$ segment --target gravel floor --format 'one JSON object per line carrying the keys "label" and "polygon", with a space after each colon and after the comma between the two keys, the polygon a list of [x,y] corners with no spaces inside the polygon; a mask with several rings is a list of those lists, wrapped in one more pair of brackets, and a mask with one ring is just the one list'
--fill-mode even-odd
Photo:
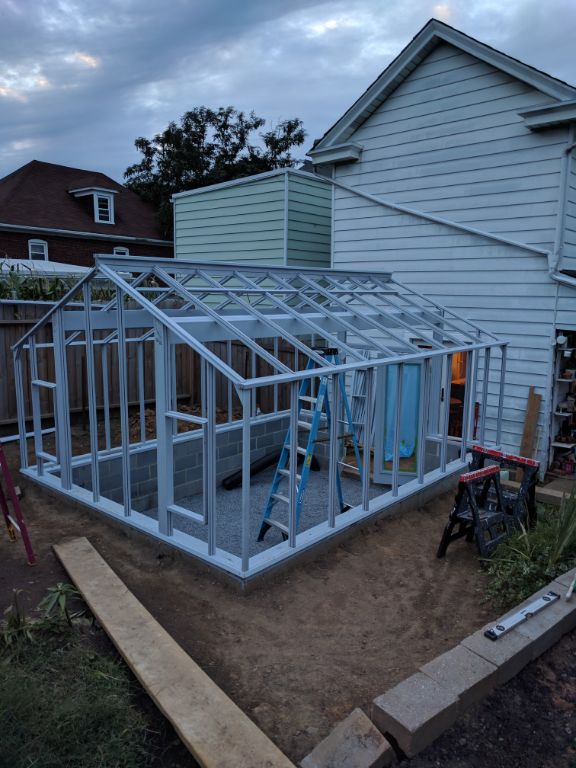
{"label": "gravel floor", "polygon": [[[217,546],[235,555],[241,555],[241,487],[228,491],[219,486],[216,496],[217,524]],[[280,532],[274,529],[269,530],[264,541],[260,543],[256,541],[276,467],[272,467],[253,477],[251,485],[250,554],[254,555],[282,541]],[[327,519],[328,479],[327,468],[319,471],[310,473],[298,531],[306,530]],[[345,503],[354,506],[361,502],[361,484],[358,479],[344,476],[342,480],[342,490]],[[174,522],[175,527],[205,541],[207,537],[207,528],[203,525],[175,515]],[[197,495],[178,499],[177,503],[195,512],[202,512],[202,495]],[[280,502],[274,508],[273,517],[283,523],[287,523],[287,505]],[[383,492],[383,486],[372,486],[370,496],[375,497]],[[280,491],[286,486],[287,480],[283,479]]]}

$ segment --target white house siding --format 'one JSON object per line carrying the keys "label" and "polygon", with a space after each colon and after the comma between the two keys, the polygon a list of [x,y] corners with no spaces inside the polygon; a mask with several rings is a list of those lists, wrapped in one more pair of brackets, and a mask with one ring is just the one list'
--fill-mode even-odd
{"label": "white house siding", "polygon": [[563,264],[564,268],[576,271],[576,159],[573,155],[570,162],[570,172],[568,182],[566,210],[565,220],[563,253],[564,259]]}
{"label": "white house siding", "polygon": [[214,260],[263,263],[281,266],[284,262],[284,175],[280,175],[237,186],[203,190],[199,193],[174,198],[174,231],[175,258],[191,260]]}
{"label": "white house siding", "polygon": [[293,174],[288,174],[288,224],[287,235],[288,265],[299,266],[330,267],[331,241],[331,185],[324,181],[307,178]]}
{"label": "white house siding", "polygon": [[[556,286],[548,276],[546,257],[515,246],[498,243],[484,237],[462,232],[450,226],[431,223],[414,215],[399,213],[340,189],[335,194],[333,267],[392,272],[395,278],[510,342],[508,356],[502,440],[506,450],[519,450],[529,387],[533,384],[547,402],[550,384],[551,337],[554,325]],[[491,377],[489,407],[487,412],[488,438],[494,440],[494,419],[498,390],[498,373],[496,367]],[[545,406],[541,409],[539,455],[545,461],[548,423]]]}
{"label": "white house siding", "polygon": [[444,43],[431,52],[378,109],[349,139],[364,147],[360,162],[336,167],[334,178],[369,193],[518,241],[551,249],[554,240],[562,153],[568,138],[567,128],[561,128],[534,133],[527,129],[518,112],[530,107],[552,103],[553,99],[462,51]]}
{"label": "white house siding", "polygon": [[556,323],[557,329],[576,331],[576,289],[565,285],[559,285],[558,308]]}

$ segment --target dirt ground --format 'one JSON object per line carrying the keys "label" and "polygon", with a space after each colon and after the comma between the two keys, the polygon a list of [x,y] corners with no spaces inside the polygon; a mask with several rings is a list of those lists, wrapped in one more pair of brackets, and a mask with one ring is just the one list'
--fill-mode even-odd
{"label": "dirt ground", "polygon": [[[352,538],[303,565],[298,565],[243,596],[188,557],[173,554],[160,543],[128,535],[95,513],[82,510],[19,476],[18,481],[24,490],[23,509],[40,563],[32,568],[26,564],[21,543],[12,544],[0,533],[0,609],[9,605],[14,586],[25,590],[25,603],[34,608],[48,587],[67,578],[52,552],[51,545],[82,534],[88,538],[139,599],[224,691],[294,760],[300,759],[357,705],[368,709],[373,698],[495,616],[483,600],[485,577],[470,546],[462,542],[453,544],[444,560],[436,560],[435,551],[450,508],[451,496],[447,494],[418,510],[367,525]],[[15,443],[6,452],[13,468],[18,464]]]}

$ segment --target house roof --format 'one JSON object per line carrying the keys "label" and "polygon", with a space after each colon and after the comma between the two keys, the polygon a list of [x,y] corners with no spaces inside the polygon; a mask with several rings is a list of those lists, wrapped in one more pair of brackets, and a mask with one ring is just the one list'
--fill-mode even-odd
{"label": "house roof", "polygon": [[373,114],[386,99],[409,75],[427,55],[439,45],[445,43],[452,45],[524,82],[559,101],[576,99],[576,88],[568,84],[487,45],[436,19],[431,19],[402,51],[334,125],[315,144],[308,154],[313,157],[332,147],[344,144],[361,124]]}
{"label": "house roof", "polygon": [[[15,225],[101,234],[117,237],[128,236],[148,239],[163,240],[162,232],[157,224],[153,208],[133,192],[102,173],[33,160],[0,180],[0,224]],[[76,198],[69,192],[84,188],[96,188],[114,193],[115,224],[95,223],[91,200],[84,198]]]}

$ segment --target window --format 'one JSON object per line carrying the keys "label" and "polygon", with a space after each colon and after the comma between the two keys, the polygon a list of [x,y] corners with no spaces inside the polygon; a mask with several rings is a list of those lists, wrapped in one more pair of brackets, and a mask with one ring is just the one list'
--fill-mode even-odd
{"label": "window", "polygon": [[125,256],[129,256],[129,249],[126,247],[114,247],[113,252],[114,255]]}
{"label": "window", "polygon": [[114,224],[114,218],[113,195],[98,193],[94,195],[94,209],[95,221],[99,223],[105,223]]}
{"label": "window", "polygon": [[34,260],[48,260],[48,246],[47,242],[43,240],[32,239],[28,241],[28,249],[29,259]]}

